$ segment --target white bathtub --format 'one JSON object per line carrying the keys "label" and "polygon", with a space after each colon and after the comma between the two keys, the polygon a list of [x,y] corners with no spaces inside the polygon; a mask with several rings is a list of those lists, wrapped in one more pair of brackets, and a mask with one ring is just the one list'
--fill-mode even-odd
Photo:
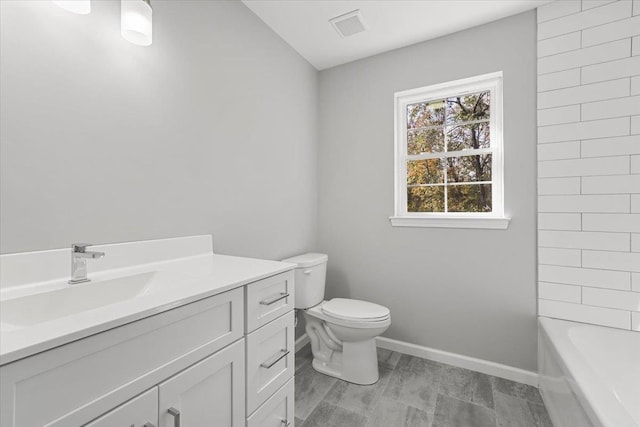
{"label": "white bathtub", "polygon": [[610,328],[540,317],[538,362],[540,377],[540,388],[546,406],[555,426],[562,427],[594,426],[599,427],[640,427],[640,333]]}

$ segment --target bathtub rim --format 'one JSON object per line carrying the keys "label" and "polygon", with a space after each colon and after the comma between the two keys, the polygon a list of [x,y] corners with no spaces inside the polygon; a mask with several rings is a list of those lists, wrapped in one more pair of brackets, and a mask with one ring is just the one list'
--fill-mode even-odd
{"label": "bathtub rim", "polygon": [[[593,424],[609,427],[639,427],[638,423],[631,416],[624,405],[615,397],[610,388],[584,358],[569,337],[569,329],[576,328],[619,330],[612,328],[558,319],[538,316],[540,331],[556,357],[558,362],[567,376],[567,381],[578,401]],[[571,359],[572,363],[567,363],[567,359]],[[545,375],[541,371],[540,376]],[[613,412],[611,408],[617,408]]]}

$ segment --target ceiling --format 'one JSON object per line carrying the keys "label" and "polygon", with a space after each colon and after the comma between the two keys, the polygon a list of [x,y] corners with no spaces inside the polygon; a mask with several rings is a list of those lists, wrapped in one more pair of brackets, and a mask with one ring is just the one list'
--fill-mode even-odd
{"label": "ceiling", "polygon": [[[465,29],[529,10],[549,2],[551,0],[371,0],[367,1],[353,0],[241,0],[251,10],[316,68],[320,70]],[[341,37],[328,21],[332,18],[357,9],[361,11],[367,30],[345,38]]]}

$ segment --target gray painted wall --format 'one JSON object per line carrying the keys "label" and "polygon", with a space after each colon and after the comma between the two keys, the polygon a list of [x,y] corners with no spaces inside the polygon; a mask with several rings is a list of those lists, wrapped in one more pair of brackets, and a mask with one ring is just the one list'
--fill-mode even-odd
{"label": "gray painted wall", "polygon": [[240,2],[154,1],[154,44],[146,49],[131,44],[120,37],[120,5],[114,1],[92,1],[92,14],[85,16],[71,14],[48,1],[1,1],[1,198],[1,253],[6,253],[64,247],[75,241],[112,242],[212,233],[217,252],[278,259],[314,248],[317,205],[317,72]]}
{"label": "gray painted wall", "polygon": [[[119,2],[93,1],[91,16],[72,15],[49,2],[1,1],[0,205],[1,253],[64,247],[73,241],[110,242],[213,233],[217,252],[277,259],[316,248],[329,253],[328,297],[347,296],[379,302],[392,308],[393,325],[385,336],[529,369],[535,369],[535,16],[532,12],[325,71],[319,74],[239,2],[163,1],[154,3],[154,46],[147,48],[134,47],[119,36]],[[506,210],[514,218],[508,231],[391,228],[387,218],[393,211],[393,92],[496,70],[505,71]]]}
{"label": "gray painted wall", "polygon": [[[320,72],[319,219],[319,250],[329,254],[327,296],[361,298],[389,306],[393,323],[385,336],[395,339],[531,370],[536,368],[535,210],[536,108],[536,27],[535,10],[451,35]],[[393,92],[486,73],[499,70],[504,73],[505,212],[513,219],[508,230],[427,229],[391,227],[388,217],[393,214]]]}

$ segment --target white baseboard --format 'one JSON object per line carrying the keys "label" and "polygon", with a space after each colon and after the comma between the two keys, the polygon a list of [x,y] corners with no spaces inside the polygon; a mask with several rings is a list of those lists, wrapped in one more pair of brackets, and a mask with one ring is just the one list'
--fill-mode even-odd
{"label": "white baseboard", "polygon": [[310,340],[306,332],[303,335],[298,338],[295,342],[295,352],[297,352],[301,350],[304,346],[310,342]]}
{"label": "white baseboard", "polygon": [[440,350],[382,337],[376,337],[376,343],[379,348],[391,350],[401,353],[443,363],[510,380],[538,387],[538,374],[534,372],[529,371],[485,360]]}
{"label": "white baseboard", "polygon": [[[485,360],[418,345],[405,342],[382,337],[376,337],[376,343],[377,347],[384,349],[392,350],[400,353],[418,357],[439,362],[514,381],[538,387],[539,386],[537,373]],[[308,335],[305,333],[295,341],[295,351],[297,352],[310,342]]]}

